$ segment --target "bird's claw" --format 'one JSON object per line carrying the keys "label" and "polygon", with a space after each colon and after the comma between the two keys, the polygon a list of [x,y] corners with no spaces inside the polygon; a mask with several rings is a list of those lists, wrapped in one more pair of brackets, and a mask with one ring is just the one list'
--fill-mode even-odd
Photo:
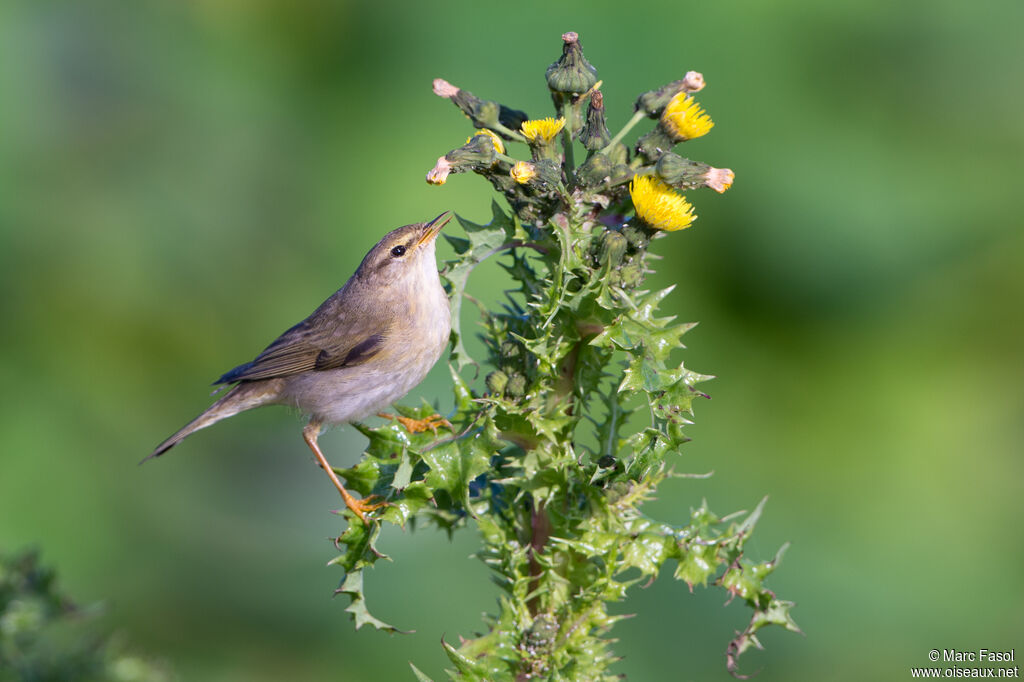
{"label": "bird's claw", "polygon": [[449,430],[453,430],[452,424],[445,418],[439,414],[435,414],[429,417],[422,419],[418,419],[392,415],[385,413],[380,413],[378,416],[389,419],[396,419],[410,433],[419,433],[431,430],[436,436],[439,427],[444,427]]}
{"label": "bird's claw", "polygon": [[365,514],[387,506],[388,502],[383,497],[373,494],[361,500],[357,500],[349,495],[344,497],[346,505],[364,524],[368,524]]}

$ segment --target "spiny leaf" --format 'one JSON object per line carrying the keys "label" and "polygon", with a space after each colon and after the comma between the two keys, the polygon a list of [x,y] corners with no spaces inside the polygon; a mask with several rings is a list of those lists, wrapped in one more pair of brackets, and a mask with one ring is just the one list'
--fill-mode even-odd
{"label": "spiny leaf", "polygon": [[470,482],[488,469],[491,454],[485,447],[474,446],[472,441],[461,443],[449,442],[424,453],[423,458],[430,468],[425,480],[427,485],[435,490],[443,490],[449,493],[453,499],[468,505]]}
{"label": "spiny leaf", "polygon": [[345,611],[352,614],[357,630],[364,625],[370,625],[376,629],[394,633],[403,632],[395,627],[376,618],[370,614],[366,607],[365,597],[363,593],[363,581],[362,568],[348,572],[344,581],[334,594],[346,594],[350,596],[352,601]]}
{"label": "spiny leaf", "polygon": [[452,679],[485,682],[489,679],[487,676],[487,670],[485,666],[463,655],[445,640],[442,637],[441,644],[449,658],[456,667],[458,674],[457,676],[452,675]]}

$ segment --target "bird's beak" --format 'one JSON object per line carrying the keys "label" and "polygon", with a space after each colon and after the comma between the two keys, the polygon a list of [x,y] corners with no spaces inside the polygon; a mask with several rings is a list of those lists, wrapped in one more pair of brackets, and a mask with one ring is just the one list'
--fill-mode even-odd
{"label": "bird's beak", "polygon": [[451,219],[451,212],[445,211],[437,217],[424,225],[422,237],[417,241],[417,247],[431,241],[437,237],[441,230]]}

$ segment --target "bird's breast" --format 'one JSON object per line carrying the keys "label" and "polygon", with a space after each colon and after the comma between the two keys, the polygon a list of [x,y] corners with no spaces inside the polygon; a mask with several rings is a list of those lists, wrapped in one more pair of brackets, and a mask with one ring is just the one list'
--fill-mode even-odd
{"label": "bird's breast", "polygon": [[402,398],[424,378],[443,353],[450,335],[451,315],[447,297],[434,271],[434,281],[402,298],[403,305],[390,306],[395,318],[378,351],[364,362],[348,367],[304,373],[293,377],[285,394],[285,400],[302,411],[327,423],[346,423],[361,420]]}

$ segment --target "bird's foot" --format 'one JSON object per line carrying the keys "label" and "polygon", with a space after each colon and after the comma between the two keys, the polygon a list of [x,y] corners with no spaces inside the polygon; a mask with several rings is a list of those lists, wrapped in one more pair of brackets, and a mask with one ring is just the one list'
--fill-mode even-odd
{"label": "bird's foot", "polygon": [[342,496],[346,505],[364,524],[368,524],[365,514],[387,506],[388,504],[385,499],[377,495],[371,495],[361,500],[356,499],[344,490]]}
{"label": "bird's foot", "polygon": [[388,419],[395,419],[401,423],[410,433],[419,433],[431,430],[436,436],[438,428],[443,426],[452,431],[453,427],[448,420],[439,414],[435,414],[424,419],[417,419],[393,415],[386,413],[379,413],[377,416]]}

